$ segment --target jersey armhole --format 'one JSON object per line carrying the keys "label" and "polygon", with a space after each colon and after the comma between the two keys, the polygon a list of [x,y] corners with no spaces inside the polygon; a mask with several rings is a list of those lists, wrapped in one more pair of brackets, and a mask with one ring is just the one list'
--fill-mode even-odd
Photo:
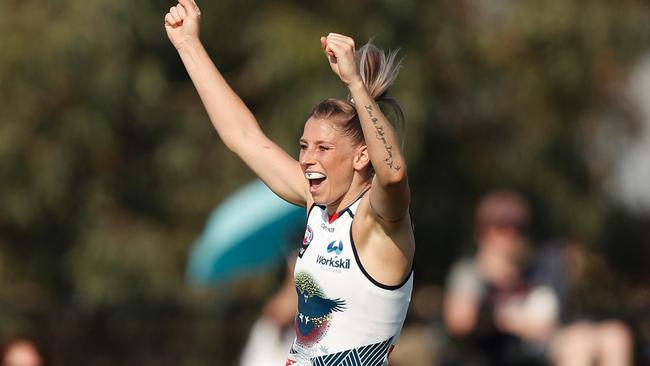
{"label": "jersey armhole", "polygon": [[413,274],[413,269],[411,264],[411,269],[408,274],[400,284],[394,285],[386,285],[378,281],[371,276],[366,270],[361,261],[357,251],[356,246],[353,235],[352,230],[353,224],[350,225],[349,235],[352,248],[355,260],[361,271],[364,275],[371,283],[380,288],[393,291],[401,288],[412,278]]}

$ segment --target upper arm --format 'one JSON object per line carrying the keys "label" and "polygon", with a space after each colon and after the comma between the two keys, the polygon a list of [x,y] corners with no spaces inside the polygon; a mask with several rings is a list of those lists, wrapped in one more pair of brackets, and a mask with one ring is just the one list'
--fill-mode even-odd
{"label": "upper arm", "polygon": [[385,223],[392,223],[399,222],[407,216],[410,202],[410,189],[405,174],[404,178],[400,181],[388,184],[381,184],[375,175],[373,179],[372,187],[369,193],[370,204],[372,213],[381,221]]}
{"label": "upper arm", "polygon": [[299,163],[280,147],[263,134],[261,130],[250,132],[242,131],[241,141],[243,141],[230,149],[237,154],[244,162],[273,192],[283,199],[291,203],[304,207],[306,206],[308,197],[308,187]]}

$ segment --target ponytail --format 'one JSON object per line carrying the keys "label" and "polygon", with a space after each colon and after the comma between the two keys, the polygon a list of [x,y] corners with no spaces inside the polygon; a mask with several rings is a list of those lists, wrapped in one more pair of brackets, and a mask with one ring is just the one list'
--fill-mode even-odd
{"label": "ponytail", "polygon": [[398,76],[401,65],[401,61],[396,61],[397,51],[390,51],[387,55],[370,41],[357,51],[357,57],[359,64],[359,70],[362,80],[366,87],[371,97],[376,100],[382,99],[386,94],[389,88]]}
{"label": "ponytail", "polygon": [[[398,130],[403,130],[404,118],[402,109],[396,99],[388,95],[389,89],[398,76],[402,61],[396,59],[397,51],[390,51],[387,55],[370,41],[357,50],[357,57],[360,76],[370,95],[377,103],[389,104],[395,113],[394,122]],[[356,143],[362,143],[364,138],[359,119],[354,106],[354,101],[349,95],[347,101],[332,99],[327,99],[318,104],[310,113],[310,117],[322,119],[335,118],[342,123],[342,132],[346,135],[351,136]]]}
{"label": "ponytail", "polygon": [[401,68],[401,60],[396,59],[398,51],[394,50],[387,53],[376,47],[371,40],[357,51],[360,75],[371,97],[378,103],[383,102],[389,105],[395,113],[395,117],[393,123],[396,123],[398,130],[402,130],[404,126],[404,117],[402,109],[398,101],[394,98],[388,95],[389,89],[396,79]]}

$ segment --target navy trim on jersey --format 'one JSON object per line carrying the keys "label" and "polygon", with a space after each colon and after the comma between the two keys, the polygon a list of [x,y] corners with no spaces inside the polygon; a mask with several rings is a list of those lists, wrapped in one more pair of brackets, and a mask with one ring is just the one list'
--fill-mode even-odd
{"label": "navy trim on jersey", "polygon": [[[321,205],[314,203],[312,203],[312,204],[308,211],[307,212],[307,222],[311,213],[311,212],[315,206],[322,208],[322,209],[326,209],[326,206]],[[307,224],[306,222],[305,227]]]}
{"label": "navy trim on jersey", "polygon": [[348,206],[348,208],[346,210],[348,214],[349,214],[352,219],[354,219],[355,215],[351,210]]}
{"label": "navy trim on jersey", "polygon": [[[369,191],[371,187],[369,187],[361,193],[356,200],[349,204],[348,206],[341,210],[336,213],[337,217],[334,221],[329,223],[331,224],[346,213],[347,212],[352,217],[350,218],[354,218],[354,214],[352,212],[350,208],[351,207],[356,203],[363,198],[365,194]],[[312,205],[315,205],[320,207],[327,212],[327,207],[324,205],[320,205],[315,203]],[[328,212],[328,219],[329,217],[330,216]]]}
{"label": "navy trim on jersey", "polygon": [[400,284],[394,285],[386,285],[381,283],[373,278],[366,270],[362,264],[358,255],[355,242],[353,237],[352,230],[353,222],[350,226],[350,232],[349,234],[355,260],[361,271],[365,276],[368,280],[376,286],[383,289],[390,290],[395,290],[399,289],[405,285],[413,275],[413,269],[411,268],[410,272]]}
{"label": "navy trim on jersey", "polygon": [[[322,205],[314,203],[312,205],[312,209],[315,205],[316,206],[324,210],[328,209],[327,208],[326,205]],[[310,210],[311,212],[311,209]]]}

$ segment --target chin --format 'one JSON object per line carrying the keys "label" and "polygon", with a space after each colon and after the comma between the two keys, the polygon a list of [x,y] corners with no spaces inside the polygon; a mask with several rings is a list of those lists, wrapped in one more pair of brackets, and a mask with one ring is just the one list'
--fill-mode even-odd
{"label": "chin", "polygon": [[328,190],[322,189],[326,187],[320,187],[320,189],[319,189],[314,192],[310,192],[310,193],[315,204],[321,205],[325,205],[325,207],[328,203],[329,195],[328,196],[327,191]]}
{"label": "chin", "polygon": [[321,206],[325,205],[325,206],[327,205],[326,201],[322,196],[318,195],[316,195],[312,194],[312,197],[314,204],[321,205]]}

